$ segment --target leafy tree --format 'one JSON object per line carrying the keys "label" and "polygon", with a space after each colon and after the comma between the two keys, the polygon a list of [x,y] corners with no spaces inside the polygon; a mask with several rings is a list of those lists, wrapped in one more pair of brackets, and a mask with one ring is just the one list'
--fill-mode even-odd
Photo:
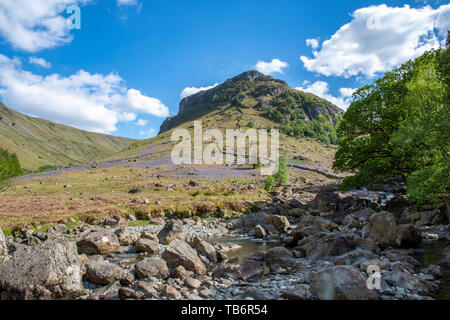
{"label": "leafy tree", "polygon": [[279,168],[277,172],[273,175],[271,175],[266,178],[265,185],[265,190],[269,192],[273,192],[276,184],[283,185],[289,185],[290,173],[290,169],[286,162],[286,158],[284,157],[280,157],[279,160]]}
{"label": "leafy tree", "polygon": [[0,149],[0,181],[2,181],[8,178],[22,174],[23,172],[20,165],[17,157],[16,154],[11,154],[6,150]]}
{"label": "leafy tree", "polygon": [[447,48],[428,52],[413,61],[407,62],[375,82],[356,91],[353,102],[344,116],[338,129],[341,139],[333,168],[343,171],[357,172],[354,176],[347,178],[343,184],[344,188],[363,186],[384,178],[401,175],[407,177],[408,191],[410,198],[417,203],[438,203],[443,195],[448,194],[450,165],[448,157],[450,153],[449,144],[450,138],[449,105],[449,49]]}

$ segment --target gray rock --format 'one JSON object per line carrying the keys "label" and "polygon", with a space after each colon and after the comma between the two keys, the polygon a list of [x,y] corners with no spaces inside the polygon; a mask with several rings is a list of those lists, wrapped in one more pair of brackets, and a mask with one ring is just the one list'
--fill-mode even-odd
{"label": "gray rock", "polygon": [[82,277],[85,271],[84,266],[78,256],[76,245],[65,238],[58,238],[32,247],[21,247],[16,250],[10,259],[0,266],[0,287],[7,292],[13,297],[22,300],[64,298],[69,299],[77,297],[83,293]]}
{"label": "gray rock", "polygon": [[394,214],[384,211],[378,213],[374,214],[370,217],[368,228],[369,228],[368,237],[372,239],[376,242],[379,247],[383,249],[389,247],[397,247],[400,245],[398,229]]}
{"label": "gray rock", "polygon": [[422,238],[420,232],[416,226],[412,224],[404,224],[398,226],[398,234],[400,246],[403,248],[407,248],[416,247],[421,243],[422,243]]}
{"label": "gray rock", "polygon": [[169,285],[165,285],[162,290],[162,294],[166,297],[170,299],[174,299],[178,300],[182,299],[182,295],[181,294],[178,290],[173,287]]}
{"label": "gray rock", "polygon": [[314,202],[317,208],[318,209],[322,211],[335,211],[337,210],[340,199],[339,195],[334,192],[330,191],[320,191],[316,196],[314,200]]}
{"label": "gray rock", "polygon": [[265,237],[266,237],[267,233],[264,228],[260,225],[257,225],[255,228],[254,233],[256,238],[260,238],[261,239]]}
{"label": "gray rock", "polygon": [[273,215],[274,216],[269,216],[268,220],[267,218],[267,223],[274,226],[277,231],[281,233],[285,233],[290,227],[290,225],[289,221],[285,216]]}
{"label": "gray rock", "polygon": [[357,235],[350,233],[317,233],[298,242],[298,246],[306,253],[306,258],[312,260],[321,259],[332,256],[339,256],[355,249],[362,243],[362,239]]}
{"label": "gray rock", "polygon": [[287,249],[284,247],[278,246],[280,247],[276,247],[269,249],[264,258],[265,261],[268,266],[277,265],[284,268],[293,266],[295,263],[294,257],[292,253]]}
{"label": "gray rock", "polygon": [[339,230],[339,226],[336,224],[324,218],[315,216],[308,215],[301,221],[296,229],[300,229],[299,230],[303,229],[307,227],[315,227],[319,229],[319,230],[323,232],[327,232]]}
{"label": "gray rock", "polygon": [[184,283],[187,287],[192,289],[196,289],[200,288],[202,283],[198,280],[194,278],[190,277],[187,277],[184,281]]}
{"label": "gray rock", "polygon": [[77,245],[79,250],[84,253],[89,254],[101,254],[103,255],[111,253],[117,253],[120,249],[120,244],[116,235],[110,231],[102,228],[96,227],[92,227],[85,231],[79,236],[77,238]]}
{"label": "gray rock", "polygon": [[105,261],[100,262],[90,262],[86,267],[86,276],[89,281],[95,284],[103,285],[107,285],[116,282],[114,281],[121,280],[123,275],[123,271],[121,267],[112,263]]}
{"label": "gray rock", "polygon": [[139,238],[139,236],[135,234],[130,234],[129,230],[125,227],[120,227],[122,228],[118,228],[115,232],[116,236],[117,236],[120,243],[121,244],[125,246],[130,246],[134,245]]}
{"label": "gray rock", "polygon": [[136,244],[136,250],[137,252],[154,253],[158,250],[158,244],[156,241],[148,239],[142,238],[138,240]]}
{"label": "gray rock", "polygon": [[351,266],[335,266],[320,271],[316,273],[312,280],[311,291],[313,295],[322,300],[366,300],[377,299],[376,291],[368,289],[367,284],[367,279],[363,276],[359,270]]}
{"label": "gray rock", "polygon": [[184,239],[185,237],[185,232],[181,223],[175,220],[170,220],[158,234],[157,236],[159,240],[160,243],[164,244],[168,244],[177,239]]}
{"label": "gray rock", "polygon": [[218,259],[216,250],[214,246],[203,240],[198,237],[193,237],[189,242],[189,244],[201,254],[208,258],[209,260],[213,262],[217,262]]}
{"label": "gray rock", "polygon": [[311,300],[312,296],[310,292],[306,286],[304,285],[299,285],[292,288],[283,290],[281,296],[286,299],[289,300]]}
{"label": "gray rock", "polygon": [[169,271],[166,263],[163,259],[156,257],[152,257],[150,258],[146,258],[139,262],[135,266],[135,270],[136,274],[139,278],[144,279],[154,277],[165,279],[169,276]]}
{"label": "gray rock", "polygon": [[243,281],[255,281],[261,278],[264,274],[264,266],[260,262],[250,259],[245,259],[240,263],[239,268],[239,274]]}
{"label": "gray rock", "polygon": [[198,274],[206,274],[206,268],[196,252],[186,241],[182,240],[175,240],[171,242],[163,253],[162,258],[166,260],[168,267],[175,268],[181,265],[187,269],[194,272]]}

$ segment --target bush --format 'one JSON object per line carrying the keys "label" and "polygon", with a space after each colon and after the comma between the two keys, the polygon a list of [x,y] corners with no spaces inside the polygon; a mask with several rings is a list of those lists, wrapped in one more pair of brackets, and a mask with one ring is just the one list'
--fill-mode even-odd
{"label": "bush", "polygon": [[275,177],[271,175],[270,175],[266,178],[265,185],[265,190],[268,192],[273,192],[275,188]]}
{"label": "bush", "polygon": [[276,184],[284,185],[289,185],[290,171],[290,169],[286,162],[286,158],[282,157],[280,157],[279,162],[279,168],[275,175],[271,175],[266,178],[265,185],[265,190],[269,192],[273,192]]}

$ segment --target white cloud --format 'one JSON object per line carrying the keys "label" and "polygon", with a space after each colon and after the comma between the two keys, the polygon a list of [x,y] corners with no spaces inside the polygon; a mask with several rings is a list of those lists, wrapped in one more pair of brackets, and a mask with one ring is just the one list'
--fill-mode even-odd
{"label": "white cloud", "polygon": [[5,104],[26,114],[37,116],[60,123],[95,132],[108,133],[115,132],[117,123],[135,121],[139,113],[154,115],[160,117],[168,116],[169,110],[160,100],[142,95],[140,91],[133,89],[127,90],[121,77],[113,73],[106,75],[94,74],[81,70],[74,74],[67,77],[56,74],[42,76],[23,70],[19,58],[12,59],[0,54],[0,95]]}
{"label": "white cloud", "polygon": [[256,65],[255,66],[256,70],[264,74],[269,75],[273,74],[274,73],[283,73],[283,69],[289,66],[287,62],[280,61],[279,59],[274,59],[270,62],[258,61]]}
{"label": "white cloud", "polygon": [[143,127],[144,127],[146,126],[148,122],[147,120],[139,119],[138,119],[136,123],[136,125]]}
{"label": "white cloud", "polygon": [[319,39],[307,39],[306,42],[307,46],[311,46],[310,47],[315,50],[316,49],[319,47]]}
{"label": "white cloud", "polygon": [[181,99],[183,99],[187,97],[198,93],[199,92],[208,90],[213,88],[219,85],[220,84],[216,83],[215,84],[210,86],[204,87],[187,87],[184,89],[183,90],[180,95]]}
{"label": "white cloud", "polygon": [[15,48],[31,52],[35,52],[44,49],[53,47],[71,42],[73,38],[67,24],[65,11],[69,5],[75,4],[79,5],[88,3],[92,0],[2,0],[0,3],[0,35],[4,37]]}
{"label": "white cloud", "polygon": [[352,95],[356,89],[350,88],[341,88],[339,91],[341,96],[336,97],[329,93],[329,83],[322,81],[317,81],[311,84],[305,80],[304,87],[300,87],[294,88],[297,90],[314,94],[324,99],[325,99],[339,107],[346,110],[350,104]]}
{"label": "white cloud", "polygon": [[30,64],[34,64],[40,66],[44,68],[49,68],[51,67],[51,63],[42,58],[34,57],[29,57],[28,61]]}
{"label": "white cloud", "polygon": [[313,51],[313,58],[304,56],[300,58],[307,70],[329,76],[342,76],[349,77],[361,74],[372,78],[379,72],[384,72],[408,60],[416,57],[433,48],[437,48],[441,43],[438,36],[445,37],[450,26],[450,5],[443,5],[436,9],[427,6],[419,9],[412,8],[407,5],[403,7],[389,7],[384,4],[377,6],[372,6],[359,9],[352,13],[352,21],[339,29],[330,39],[323,42],[320,51]]}
{"label": "white cloud", "polygon": [[140,130],[139,133],[141,137],[151,138],[155,136],[156,136],[156,130],[154,128],[150,128],[145,130]]}
{"label": "white cloud", "polygon": [[138,1],[136,0],[117,0],[117,6],[130,6],[137,5],[138,3]]}

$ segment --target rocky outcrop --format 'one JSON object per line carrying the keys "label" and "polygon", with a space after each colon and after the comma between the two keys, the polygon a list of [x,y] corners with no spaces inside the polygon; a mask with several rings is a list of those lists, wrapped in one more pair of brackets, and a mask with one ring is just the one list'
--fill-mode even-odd
{"label": "rocky outcrop", "polygon": [[168,244],[174,240],[179,239],[184,239],[185,237],[185,233],[183,227],[183,226],[179,221],[175,220],[170,220],[158,234],[157,236],[159,240],[160,243],[164,244]]}
{"label": "rocky outcrop", "polygon": [[376,291],[368,289],[367,284],[367,279],[363,276],[359,270],[351,266],[335,266],[319,271],[313,278],[311,286],[311,291],[318,299],[325,300],[372,300],[377,299]]}
{"label": "rocky outcrop", "polygon": [[77,297],[83,293],[82,279],[85,269],[77,253],[77,249],[75,244],[64,238],[59,238],[54,240],[45,242],[32,247],[21,247],[15,251],[11,258],[0,266],[0,288],[7,292],[11,298],[30,300],[31,299],[53,299],[60,298],[69,299]]}
{"label": "rocky outcrop", "polygon": [[196,273],[197,274],[206,274],[206,268],[204,264],[199,257],[197,253],[186,241],[182,240],[173,240],[168,246],[161,257],[166,261],[168,266],[172,268],[175,268],[181,265],[187,269]]}
{"label": "rocky outcrop", "polygon": [[116,235],[112,232],[108,230],[102,228],[96,227],[92,227],[83,232],[77,239],[77,245],[80,252],[88,254],[99,254],[104,255],[117,252],[120,248],[120,244]]}

